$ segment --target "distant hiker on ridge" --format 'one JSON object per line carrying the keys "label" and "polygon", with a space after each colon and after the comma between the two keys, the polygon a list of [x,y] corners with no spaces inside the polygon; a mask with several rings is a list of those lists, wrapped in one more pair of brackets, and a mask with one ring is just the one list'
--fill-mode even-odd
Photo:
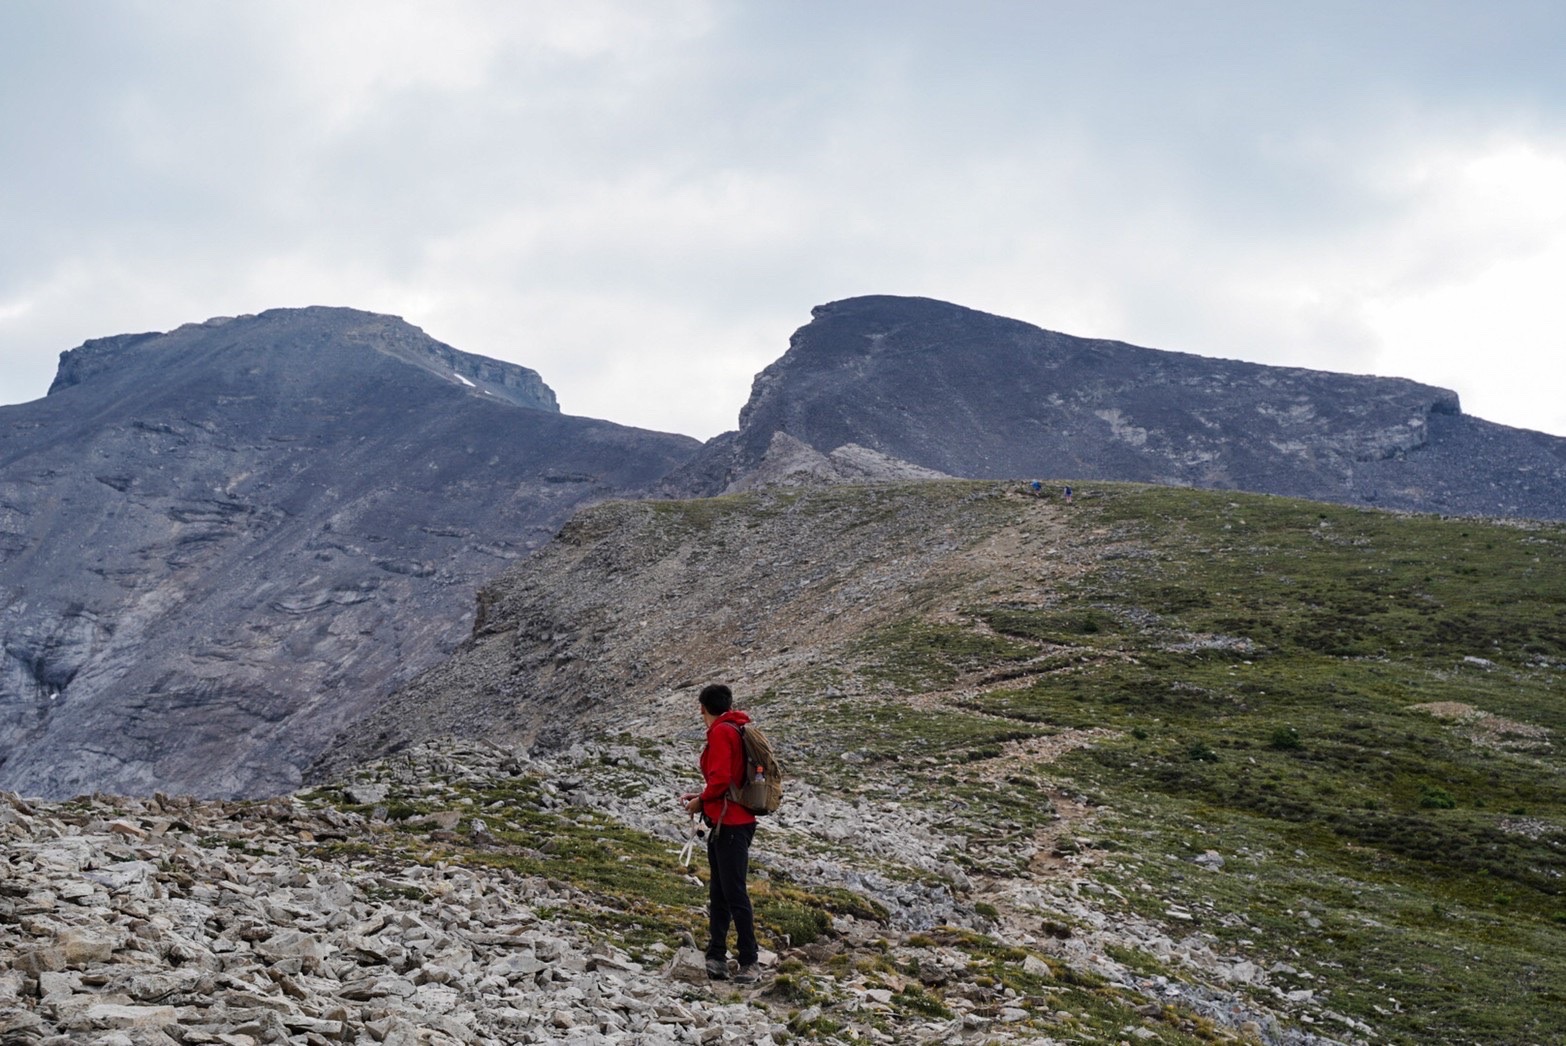
{"label": "distant hiker on ridge", "polygon": [[707,841],[709,868],[709,934],[705,964],[710,979],[728,979],[726,941],[731,921],[736,932],[737,983],[751,983],[759,978],[757,939],[755,935],[753,911],[746,884],[749,850],[757,822],[754,813],[728,798],[731,786],[743,780],[745,760],[740,728],[749,723],[747,713],[732,708],[732,691],[724,684],[709,684],[699,694],[700,713],[707,728],[706,741],[698,762],[706,784],[702,791],[680,796],[688,813],[700,813],[710,830]]}

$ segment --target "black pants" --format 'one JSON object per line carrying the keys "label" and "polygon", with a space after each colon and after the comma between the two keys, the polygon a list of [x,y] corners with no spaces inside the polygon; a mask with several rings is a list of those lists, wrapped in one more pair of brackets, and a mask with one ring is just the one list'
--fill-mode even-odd
{"label": "black pants", "polygon": [[758,951],[752,908],[746,885],[749,849],[755,830],[755,824],[741,826],[723,825],[709,831],[707,843],[710,876],[709,895],[709,939],[705,957],[722,962],[726,959],[726,940],[731,921],[737,934],[736,960],[743,966],[757,963]]}

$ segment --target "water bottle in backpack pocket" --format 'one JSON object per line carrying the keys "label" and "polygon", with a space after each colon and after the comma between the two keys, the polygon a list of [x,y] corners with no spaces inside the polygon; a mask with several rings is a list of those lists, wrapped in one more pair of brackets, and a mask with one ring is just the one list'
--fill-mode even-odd
{"label": "water bottle in backpack pocket", "polygon": [[783,773],[770,740],[754,723],[743,726],[730,722],[731,726],[740,732],[745,764],[741,780],[730,786],[728,798],[759,817],[775,812],[781,803],[783,786]]}

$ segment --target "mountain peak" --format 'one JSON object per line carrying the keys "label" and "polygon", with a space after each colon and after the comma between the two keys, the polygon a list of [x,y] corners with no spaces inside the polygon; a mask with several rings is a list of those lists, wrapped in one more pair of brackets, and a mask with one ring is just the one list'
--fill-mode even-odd
{"label": "mountain peak", "polygon": [[728,489],[765,462],[779,432],[824,455],[849,444],[947,475],[980,479],[1032,477],[1129,480],[1167,485],[1243,490],[1420,511],[1566,518],[1566,440],[1466,417],[1455,392],[1408,380],[1241,362],[1073,336],[929,298],[872,295],[830,302],[812,309],[812,321],[792,334],[787,352],[757,375],[736,431],[719,437],[665,482],[669,492],[700,496]]}
{"label": "mountain peak", "polygon": [[445,656],[467,633],[475,586],[552,535],[579,503],[641,493],[699,446],[695,440],[564,415],[536,372],[457,351],[396,317],[318,306],[207,320],[171,330],[98,339],[65,353],[51,395],[0,413],[0,788],[54,796],[101,790],[188,790],[208,795],[271,794],[289,789],[323,742],[419,669]]}
{"label": "mountain peak", "polygon": [[183,325],[170,331],[127,334],[91,340],[62,354],[50,394],[107,376],[123,375],[135,380],[148,369],[195,371],[218,378],[210,368],[241,368],[250,375],[266,364],[359,367],[368,351],[399,360],[478,395],[526,408],[559,412],[556,396],[533,369],[463,352],[434,339],[402,318],[342,307],[312,306],[300,308],[279,308],[233,317],[222,316]]}

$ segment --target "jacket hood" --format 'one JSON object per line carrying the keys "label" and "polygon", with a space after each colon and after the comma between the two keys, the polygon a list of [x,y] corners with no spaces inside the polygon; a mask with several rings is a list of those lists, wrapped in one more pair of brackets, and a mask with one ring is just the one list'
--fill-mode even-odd
{"label": "jacket hood", "polygon": [[743,726],[749,724],[751,720],[745,711],[732,709],[722,714],[714,721],[714,725],[724,722],[731,722],[738,726]]}

